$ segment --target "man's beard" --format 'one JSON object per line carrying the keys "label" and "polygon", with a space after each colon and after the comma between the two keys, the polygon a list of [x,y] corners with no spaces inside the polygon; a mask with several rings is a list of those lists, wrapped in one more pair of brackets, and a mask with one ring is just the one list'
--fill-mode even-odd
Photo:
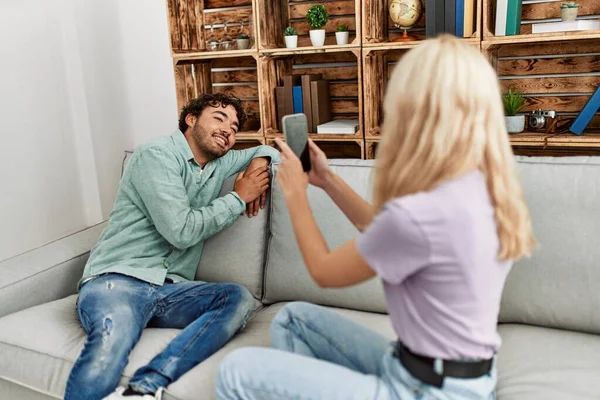
{"label": "man's beard", "polygon": [[226,154],[228,150],[221,147],[216,143],[211,133],[205,130],[198,124],[194,128],[192,132],[192,136],[198,147],[205,155],[213,159],[220,157]]}

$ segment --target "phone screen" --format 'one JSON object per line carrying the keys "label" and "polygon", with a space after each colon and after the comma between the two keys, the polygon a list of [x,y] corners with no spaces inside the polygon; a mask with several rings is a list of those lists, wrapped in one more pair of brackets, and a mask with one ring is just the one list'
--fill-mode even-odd
{"label": "phone screen", "polygon": [[310,158],[308,138],[308,129],[306,117],[304,114],[293,114],[291,115],[287,115],[283,117],[283,129],[286,142],[293,152],[298,156],[302,163],[303,169],[306,172],[310,171],[311,167]]}

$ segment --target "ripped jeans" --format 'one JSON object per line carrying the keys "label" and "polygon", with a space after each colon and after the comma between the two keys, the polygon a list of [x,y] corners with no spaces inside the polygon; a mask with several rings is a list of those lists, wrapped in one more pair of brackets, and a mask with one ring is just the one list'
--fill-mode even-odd
{"label": "ripped jeans", "polygon": [[101,399],[111,393],[118,385],[130,353],[140,338],[144,327],[183,329],[180,333],[158,354],[146,365],[138,369],[128,384],[135,390],[144,393],[154,393],[161,387],[165,387],[218,350],[246,323],[254,308],[254,299],[247,289],[239,285],[196,282],[166,283],[160,287],[122,274],[105,274],[84,284],[80,291],[77,306],[78,315],[87,335],[85,347],[72,368],[65,391],[65,400],[82,399],[88,400]]}

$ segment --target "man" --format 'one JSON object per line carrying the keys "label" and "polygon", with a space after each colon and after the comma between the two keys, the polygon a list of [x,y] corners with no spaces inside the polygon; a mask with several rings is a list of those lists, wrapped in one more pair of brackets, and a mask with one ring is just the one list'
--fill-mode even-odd
{"label": "man", "polygon": [[[82,324],[87,333],[87,341],[69,376],[65,393],[65,399],[146,399],[160,398],[163,389],[220,348],[245,324],[254,308],[254,301],[249,291],[240,285],[193,282],[205,240],[233,223],[246,209],[249,216],[256,215],[263,206],[269,181],[269,162],[278,159],[279,153],[270,147],[262,146],[240,151],[230,150],[235,143],[235,135],[244,122],[245,116],[239,100],[220,94],[205,94],[190,102],[181,112],[178,130],[170,136],[157,139],[139,147],[130,160],[122,178],[108,225],[92,251],[79,284],[77,311]],[[146,326],[183,329],[166,348],[147,364],[136,371],[127,388],[120,387],[115,391],[130,354]],[[235,181],[234,191],[217,198],[224,179],[244,170]]]}

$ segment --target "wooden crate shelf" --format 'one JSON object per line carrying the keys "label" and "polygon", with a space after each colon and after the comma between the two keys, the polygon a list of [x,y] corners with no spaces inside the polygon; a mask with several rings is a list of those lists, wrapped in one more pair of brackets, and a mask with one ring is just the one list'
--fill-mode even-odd
{"label": "wooden crate shelf", "polygon": [[298,32],[298,48],[311,46],[309,35],[310,28],[305,19],[306,12],[313,4],[323,4],[328,12],[329,20],[323,28],[326,32],[325,45],[336,45],[335,33],[336,27],[341,24],[348,26],[350,34],[349,43],[360,44],[361,32],[361,5],[360,0],[339,0],[322,2],[318,1],[279,0],[257,1],[259,49],[268,49],[285,48],[283,32],[286,26],[291,26]]}
{"label": "wooden crate shelf", "polygon": [[[388,15],[388,0],[328,0],[321,2],[310,0],[167,0],[171,48],[179,108],[201,92],[219,92],[233,94],[243,99],[250,118],[237,136],[238,146],[266,143],[272,144],[274,138],[282,136],[278,129],[274,88],[281,85],[285,74],[321,73],[329,80],[333,118],[358,118],[361,129],[354,135],[320,135],[313,132],[309,135],[333,157],[345,156],[372,159],[378,147],[385,87],[394,64],[408,51],[421,44],[423,40],[411,42],[393,42],[403,32],[394,26]],[[545,132],[526,132],[509,137],[516,154],[539,155],[600,154],[600,113],[596,115],[581,137],[571,134],[567,130],[600,82],[600,30],[592,31],[531,34],[532,23],[555,22],[560,18],[560,0],[527,1],[523,6],[521,35],[497,37],[493,35],[496,0],[476,0],[477,29],[472,37],[461,40],[482,50],[496,70],[503,92],[512,86],[525,92],[526,106],[522,113],[528,115],[535,109],[556,110],[558,117]],[[244,21],[244,31],[251,36],[251,47],[246,49],[207,51],[206,42],[213,24],[216,37],[223,36],[224,21],[229,21],[228,33],[235,38],[240,29],[239,21]],[[325,46],[313,47],[310,43],[305,15],[312,4],[324,4],[330,16]],[[579,0],[579,17],[600,19],[600,0]],[[284,47],[283,30],[288,25],[295,27],[299,34],[298,48],[288,49]],[[338,24],[350,25],[351,37],[348,45],[336,45],[333,32]],[[409,33],[419,39],[425,39],[425,14]]]}
{"label": "wooden crate shelf", "polygon": [[344,135],[344,138],[362,139],[362,73],[360,52],[347,50],[343,52],[323,53],[277,54],[261,55],[259,62],[262,87],[260,92],[262,108],[261,112],[263,129],[266,137],[276,137],[281,134],[277,118],[277,105],[275,99],[275,87],[283,85],[283,76],[288,75],[322,74],[324,80],[329,82],[331,113],[332,119],[344,118],[349,119],[358,119],[360,128],[354,135]]}
{"label": "wooden crate shelf", "polygon": [[176,59],[174,63],[178,109],[181,110],[186,103],[202,93],[223,93],[233,95],[243,100],[244,108],[248,117],[246,123],[241,127],[241,131],[238,135],[244,137],[250,137],[263,136],[261,127],[259,90],[258,79],[258,62],[252,55],[243,57],[223,58],[191,60],[182,60]]}

